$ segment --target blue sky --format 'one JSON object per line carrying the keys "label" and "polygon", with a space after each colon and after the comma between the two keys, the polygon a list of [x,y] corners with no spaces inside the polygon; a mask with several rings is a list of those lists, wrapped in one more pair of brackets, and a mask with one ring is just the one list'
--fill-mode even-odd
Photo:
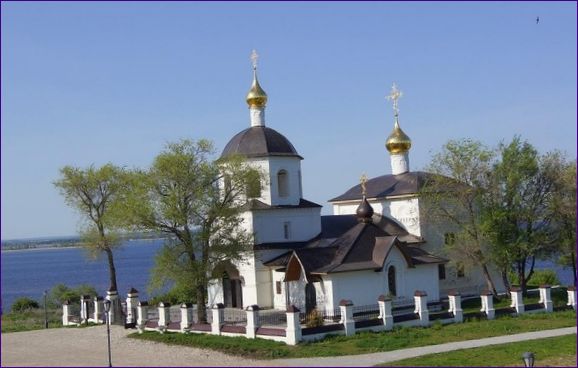
{"label": "blue sky", "polygon": [[470,137],[493,146],[518,134],[544,152],[558,148],[576,158],[576,18],[576,2],[403,3],[383,2],[303,3],[236,3],[148,2],[61,3],[1,2],[1,30],[1,239],[76,234],[80,217],[66,205],[52,184],[63,165],[85,166],[110,162],[127,167],[146,167],[166,143],[183,138],[211,138],[219,151],[234,134],[250,125],[245,98],[251,79],[250,51],[255,48],[260,55],[259,72],[261,84],[268,94],[267,125],[287,136],[302,156],[304,197],[324,205],[324,213],[331,213],[326,201],[356,184],[362,172],[372,177],[390,173],[389,156],[383,145],[393,126],[392,107],[384,98],[395,81],[404,94],[399,103],[401,126],[414,142],[410,153],[411,169],[421,169],[448,139]]}

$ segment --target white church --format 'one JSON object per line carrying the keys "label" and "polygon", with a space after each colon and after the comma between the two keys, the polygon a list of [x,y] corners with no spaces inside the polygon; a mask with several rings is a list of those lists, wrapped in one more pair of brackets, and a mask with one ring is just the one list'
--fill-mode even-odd
{"label": "white church", "polygon": [[[253,68],[253,82],[246,99],[250,114],[250,127],[236,134],[225,147],[221,157],[236,154],[246,157],[248,163],[265,174],[266,182],[261,184],[260,192],[248,200],[243,217],[245,230],[254,235],[254,248],[243,262],[223,265],[224,271],[221,278],[212,280],[209,289],[209,305],[223,303],[226,307],[241,308],[254,305],[264,308],[284,309],[290,303],[307,312],[315,308],[328,311],[337,308],[342,299],[350,300],[357,306],[376,304],[379,294],[389,295],[397,306],[412,304],[415,290],[426,291],[429,301],[439,301],[451,290],[457,290],[464,294],[477,294],[486,287],[480,270],[467,269],[443,255],[444,242],[453,240],[453,234],[438,227],[434,229],[419,218],[425,205],[418,195],[421,187],[432,174],[410,171],[409,156],[411,141],[399,126],[397,103],[401,94],[394,85],[390,97],[394,107],[394,127],[385,144],[390,155],[392,173],[370,179],[362,178],[361,183],[330,200],[334,215],[321,216],[321,206],[303,198],[300,155],[292,143],[280,133],[266,125],[265,110],[268,98],[257,79],[256,62],[254,57]],[[493,278],[499,291],[505,290],[494,271]]]}

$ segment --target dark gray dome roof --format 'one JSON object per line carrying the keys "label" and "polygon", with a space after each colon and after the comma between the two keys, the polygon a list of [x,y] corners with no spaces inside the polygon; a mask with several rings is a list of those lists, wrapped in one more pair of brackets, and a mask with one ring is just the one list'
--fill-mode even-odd
{"label": "dark gray dome roof", "polygon": [[223,157],[236,154],[248,157],[285,156],[302,158],[287,138],[273,129],[262,126],[256,126],[244,130],[235,135],[228,143],[225,147],[221,155]]}

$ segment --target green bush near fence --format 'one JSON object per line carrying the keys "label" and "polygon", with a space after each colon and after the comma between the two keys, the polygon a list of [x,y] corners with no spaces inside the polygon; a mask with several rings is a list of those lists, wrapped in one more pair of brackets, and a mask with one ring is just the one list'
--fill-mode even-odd
{"label": "green bush near fence", "polygon": [[17,299],[16,299],[12,305],[11,308],[11,312],[14,313],[18,313],[23,312],[34,309],[38,309],[40,306],[38,302],[30,298],[26,297],[21,297]]}

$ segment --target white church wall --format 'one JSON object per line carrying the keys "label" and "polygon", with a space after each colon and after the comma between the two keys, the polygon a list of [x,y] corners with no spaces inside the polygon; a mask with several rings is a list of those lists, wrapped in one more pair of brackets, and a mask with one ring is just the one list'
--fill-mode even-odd
{"label": "white church wall", "polygon": [[354,305],[370,305],[377,304],[377,300],[380,294],[382,294],[385,286],[383,272],[375,272],[370,270],[368,271],[363,271],[336,273],[330,274],[330,278],[332,282],[332,305],[337,308],[341,299],[347,299],[352,301]]}
{"label": "white church wall", "polygon": [[209,281],[208,290],[208,300],[207,298],[208,306],[210,307],[218,303],[224,303],[224,298],[222,285],[222,281],[219,279],[213,279]]}
{"label": "white church wall", "polygon": [[[295,208],[291,209],[282,209],[255,211],[253,213],[253,223],[257,244],[273,242],[292,242],[307,241],[318,235],[321,231],[320,208]],[[285,237],[285,227],[288,222],[288,238]]]}
{"label": "white church wall", "polygon": [[[286,306],[286,299],[285,295],[286,291],[286,286],[284,280],[285,272],[279,272],[271,269],[272,286],[273,300],[273,306],[275,309],[284,310]],[[277,285],[278,281],[280,283],[281,291],[280,295],[277,292]]]}

